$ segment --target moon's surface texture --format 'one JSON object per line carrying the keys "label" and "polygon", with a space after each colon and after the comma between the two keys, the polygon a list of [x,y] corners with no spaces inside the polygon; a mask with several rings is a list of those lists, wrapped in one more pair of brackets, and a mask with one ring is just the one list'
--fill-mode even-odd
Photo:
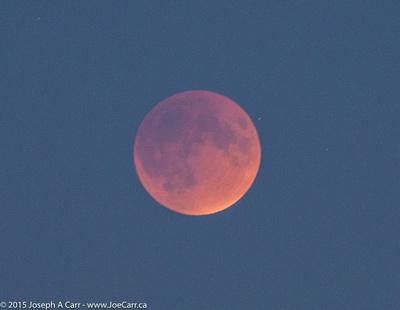
{"label": "moon's surface texture", "polygon": [[164,100],[154,107],[145,118],[138,130],[134,145],[134,161],[139,179],[149,194],[162,205],[176,212],[188,215],[205,215],[215,213],[228,208],[240,199],[250,188],[255,178],[259,168],[261,157],[261,149],[258,135],[255,126],[245,111],[237,104],[225,96],[207,91],[186,91],[172,96]]}

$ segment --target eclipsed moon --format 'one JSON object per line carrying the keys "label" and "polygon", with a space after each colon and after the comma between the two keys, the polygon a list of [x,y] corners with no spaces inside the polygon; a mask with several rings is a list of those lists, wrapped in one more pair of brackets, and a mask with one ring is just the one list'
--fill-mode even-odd
{"label": "eclipsed moon", "polygon": [[240,106],[230,99],[222,95],[207,91],[186,91],[172,96],[164,100],[154,107],[144,119],[138,130],[134,145],[134,162],[139,179],[149,194],[162,205],[176,212],[188,215],[206,215],[221,211],[229,207],[239,200],[250,188],[255,178],[259,168],[261,157],[261,149],[258,135],[252,120]]}

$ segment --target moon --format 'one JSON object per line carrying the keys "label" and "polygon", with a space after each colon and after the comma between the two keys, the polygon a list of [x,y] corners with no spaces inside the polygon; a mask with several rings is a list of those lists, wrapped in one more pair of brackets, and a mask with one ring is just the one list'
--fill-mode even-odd
{"label": "moon", "polygon": [[229,207],[242,198],[252,185],[259,169],[261,157],[261,147],[256,128],[248,115],[237,103],[222,95],[208,91],[200,90],[192,90],[179,93],[167,98],[155,106],[144,119],[138,130],[134,144],[134,163],[139,179],[146,190],[157,202],[171,210],[182,214],[198,216],[216,213]]}

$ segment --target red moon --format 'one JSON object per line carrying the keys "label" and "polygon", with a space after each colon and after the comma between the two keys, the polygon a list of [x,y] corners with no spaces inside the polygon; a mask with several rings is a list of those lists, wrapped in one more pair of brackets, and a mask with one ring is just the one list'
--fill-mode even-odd
{"label": "red moon", "polygon": [[213,92],[196,90],[179,93],[167,98],[154,107],[144,119],[138,130],[134,145],[134,162],[138,176],[145,189],[157,202],[173,211],[188,215],[205,215],[222,211],[237,202],[250,188],[255,178],[259,168],[261,157],[261,149],[258,135],[255,126],[245,111],[237,104],[229,98]]}

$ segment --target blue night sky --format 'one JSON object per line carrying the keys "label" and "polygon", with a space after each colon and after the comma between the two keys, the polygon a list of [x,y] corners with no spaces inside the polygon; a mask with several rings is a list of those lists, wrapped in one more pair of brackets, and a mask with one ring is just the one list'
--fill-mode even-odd
{"label": "blue night sky", "polygon": [[[146,302],[149,309],[340,309],[400,309],[400,2],[396,1],[134,1],[0,1],[0,301]],[[229,97],[245,109],[257,128],[262,148],[261,166],[254,184],[243,198],[229,209],[213,215],[196,217],[175,213],[161,206],[148,195],[136,175],[133,159],[133,145],[136,133],[144,117],[159,102],[172,95],[187,90],[209,90]]]}

